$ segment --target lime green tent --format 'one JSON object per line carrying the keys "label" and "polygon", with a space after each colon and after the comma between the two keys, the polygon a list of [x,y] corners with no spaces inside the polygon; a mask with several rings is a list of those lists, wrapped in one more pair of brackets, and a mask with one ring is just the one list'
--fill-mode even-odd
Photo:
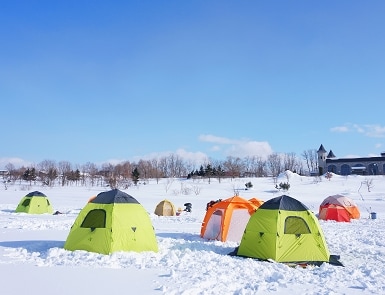
{"label": "lime green tent", "polygon": [[250,257],[265,260],[273,260],[277,262],[292,263],[300,263],[321,264],[324,262],[330,262],[331,258],[322,230],[316,217],[306,206],[297,200],[288,196],[284,195],[264,202],[250,218],[245,230],[236,255]]}
{"label": "lime green tent", "polygon": [[52,207],[46,195],[41,192],[37,191],[34,191],[29,193],[21,199],[15,211],[17,212],[21,212],[33,214],[39,214],[50,213],[50,215],[53,211]]}
{"label": "lime green tent", "polygon": [[133,197],[119,190],[115,189],[109,191],[103,192],[92,198],[80,212],[77,217],[70,231],[64,246],[65,250],[84,250],[104,254],[109,254],[118,251],[133,251],[137,252],[148,251],[158,252],[158,247],[154,229],[151,222],[149,215],[141,204]]}

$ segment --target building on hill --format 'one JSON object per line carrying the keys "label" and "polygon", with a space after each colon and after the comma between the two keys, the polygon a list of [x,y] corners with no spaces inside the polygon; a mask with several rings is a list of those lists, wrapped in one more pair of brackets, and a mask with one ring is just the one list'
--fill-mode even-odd
{"label": "building on hill", "polygon": [[327,152],[322,144],[321,145],[317,152],[318,158],[319,174],[321,175],[327,172],[332,172],[336,174],[343,175],[357,174],[362,175],[385,175],[385,152],[381,153],[381,156],[373,157],[344,158],[337,158],[331,150]]}

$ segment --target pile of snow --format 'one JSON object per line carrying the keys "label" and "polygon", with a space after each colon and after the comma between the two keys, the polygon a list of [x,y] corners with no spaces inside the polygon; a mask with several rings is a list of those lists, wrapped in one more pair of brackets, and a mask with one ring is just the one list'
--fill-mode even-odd
{"label": "pile of snow", "polygon": [[[383,176],[343,176],[334,175],[331,179],[308,177],[291,174],[288,178],[283,174],[285,183],[289,178],[290,190],[286,192],[275,190],[273,178],[223,179],[219,183],[215,178],[210,181],[174,180],[171,185],[164,180],[158,183],[154,180],[145,185],[130,188],[124,191],[135,197],[147,210],[154,226],[159,246],[159,253],[147,252],[142,253],[122,252],[105,255],[83,251],[65,251],[63,246],[75,218],[90,197],[106,189],[95,187],[57,187],[51,188],[31,187],[30,191],[39,190],[46,194],[50,200],[54,210],[63,213],[58,215],[34,215],[14,212],[21,198],[29,192],[15,187],[0,191],[0,270],[2,279],[1,292],[5,294],[20,294],[27,291],[31,293],[50,294],[86,293],[91,294],[121,293],[125,290],[133,294],[324,294],[385,294],[385,242],[384,238],[385,218],[385,180]],[[255,197],[265,200],[284,194],[294,197],[318,214],[319,205],[328,195],[343,194],[354,200],[361,211],[361,219],[346,223],[330,221],[320,221],[331,254],[340,255],[344,267],[333,266],[325,263],[319,267],[293,268],[286,265],[243,258],[227,255],[239,245],[234,242],[208,241],[200,238],[201,223],[205,215],[206,203],[212,200],[229,198],[236,193],[247,199]],[[182,209],[185,202],[192,202],[192,213],[183,212],[180,216],[162,217],[153,213],[157,204],[166,198]],[[373,180],[370,192],[361,184],[369,178]],[[245,190],[244,184],[250,181],[253,185],[253,190]],[[372,211],[377,212],[377,219],[368,219]]]}

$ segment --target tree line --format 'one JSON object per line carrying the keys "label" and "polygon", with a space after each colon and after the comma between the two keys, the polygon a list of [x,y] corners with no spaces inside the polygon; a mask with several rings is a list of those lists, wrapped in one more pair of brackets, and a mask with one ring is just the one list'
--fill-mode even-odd
{"label": "tree line", "polygon": [[302,159],[298,158],[295,153],[280,154],[276,153],[270,154],[266,159],[256,156],[251,156],[243,158],[229,156],[224,160],[208,160],[197,165],[190,161],[185,160],[175,154],[149,160],[140,160],[136,162],[125,161],[118,164],[105,163],[99,166],[90,162],[80,165],[64,161],[44,160],[29,167],[22,167],[16,168],[11,162],[5,166],[6,172],[2,174],[4,185],[14,184],[18,182],[27,181],[34,184],[39,183],[48,186],[60,185],[103,186],[107,184],[115,188],[124,188],[133,184],[137,184],[140,179],[144,181],[148,179],[175,178],[192,178],[197,177],[210,179],[216,177],[219,181],[225,177],[235,178],[244,177],[276,177],[281,173],[287,170],[303,175],[308,175],[311,171],[318,171],[317,150],[307,150],[302,153]]}

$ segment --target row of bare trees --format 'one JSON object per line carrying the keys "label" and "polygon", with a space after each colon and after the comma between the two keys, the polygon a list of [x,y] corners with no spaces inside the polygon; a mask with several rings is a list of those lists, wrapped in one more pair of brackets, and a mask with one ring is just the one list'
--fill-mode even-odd
{"label": "row of bare trees", "polygon": [[[20,181],[40,182],[44,185],[50,186],[57,185],[81,185],[100,186],[108,184],[113,187],[122,187],[131,185],[133,177],[133,171],[135,170],[141,180],[154,179],[158,181],[162,178],[180,178],[189,175],[199,175],[198,170],[213,170],[221,171],[220,177],[265,177],[269,176],[276,177],[282,172],[288,170],[304,175],[311,171],[317,171],[317,154],[315,150],[307,150],[302,155],[302,161],[293,153],[281,154],[275,153],[271,154],[265,159],[255,156],[242,158],[229,156],[224,160],[208,160],[207,163],[199,163],[198,166],[193,162],[184,160],[176,154],[171,154],[168,156],[135,162],[126,161],[118,164],[105,163],[100,166],[90,162],[80,165],[75,165],[67,161],[56,162],[52,160],[44,160],[37,164],[30,167],[24,167],[16,168],[11,162],[5,166],[7,173],[3,173],[3,183],[13,183]],[[303,167],[307,165],[307,170]]]}

